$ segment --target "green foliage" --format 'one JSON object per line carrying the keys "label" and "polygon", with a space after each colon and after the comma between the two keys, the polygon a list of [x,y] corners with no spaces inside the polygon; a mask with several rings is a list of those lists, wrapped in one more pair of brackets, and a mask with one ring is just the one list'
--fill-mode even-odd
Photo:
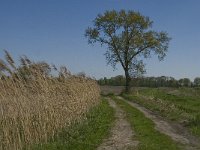
{"label": "green foliage", "polygon": [[[160,77],[143,77],[131,78],[131,80],[130,85],[136,87],[178,87],[180,86],[178,80],[177,80],[172,77],[162,76]],[[125,86],[126,78],[123,76],[121,75],[117,75],[119,76],[108,78],[103,78],[98,80],[98,82],[100,85],[104,85],[119,86]]]}
{"label": "green foliage", "polygon": [[179,80],[179,85],[181,86],[190,87],[191,86],[191,82],[189,78],[184,78]]}
{"label": "green foliage", "polygon": [[194,80],[194,85],[198,87],[200,87],[200,77],[196,77]]}
{"label": "green foliage", "polygon": [[110,64],[115,68],[116,64],[119,63],[121,64],[125,72],[126,82],[126,90],[129,90],[130,76],[137,76],[145,72],[144,67],[143,59],[141,58],[146,58],[150,57],[152,53],[158,55],[159,60],[162,60],[166,55],[167,50],[170,39],[166,32],[156,32],[151,29],[152,25],[152,21],[149,18],[142,15],[138,12],[121,10],[122,11],[118,11],[112,10],[114,11],[107,11],[103,14],[100,14],[95,18],[93,27],[90,27],[86,30],[85,35],[88,38],[88,42],[91,44],[98,42],[102,45],[107,45],[107,50],[105,54],[108,64]]}
{"label": "green foliage", "polygon": [[[196,135],[200,136],[200,111],[199,113],[200,107],[200,96],[199,92],[194,89],[190,88],[172,89],[159,89],[145,88],[147,89],[143,89],[139,90],[139,95],[122,95],[127,99],[132,100],[144,106],[153,111],[157,112],[164,117],[168,118],[168,119],[176,121],[182,123],[191,130],[191,132],[195,134]],[[197,92],[197,94],[194,93]]]}
{"label": "green foliage", "polygon": [[127,103],[119,99],[115,98],[114,98],[117,103],[126,113],[127,117],[131,124],[133,130],[135,131],[136,137],[139,141],[138,149],[141,150],[176,150],[180,149],[177,144],[171,138],[166,135],[163,134],[156,130],[155,131],[155,126],[153,122],[149,119],[144,116],[144,114],[135,108],[131,106]]}
{"label": "green foliage", "polygon": [[86,116],[86,120],[73,124],[70,128],[64,129],[63,129],[62,133],[61,131],[58,137],[56,137],[54,141],[49,140],[49,142],[47,143],[43,143],[36,145],[32,146],[31,150],[32,149],[39,150],[92,150],[96,149],[99,144],[101,144],[102,140],[108,136],[110,128],[112,127],[114,119],[114,109],[109,106],[107,101],[103,99],[100,105],[95,107],[90,110]]}
{"label": "green foliage", "polygon": [[[176,78],[165,76],[161,76],[159,77],[141,77],[131,78],[130,85],[130,86],[137,87],[199,87],[200,85],[200,81],[198,77],[196,78],[195,78],[194,82],[190,81],[190,79],[186,78],[185,78],[178,80],[174,79]],[[125,86],[126,82],[126,78],[124,76],[120,75],[114,77],[108,78],[105,77],[98,80],[98,83],[101,85],[120,86]]]}
{"label": "green foliage", "polygon": [[125,84],[126,80],[124,76],[120,75],[119,75],[115,77],[111,77],[110,79],[105,78],[97,80],[99,81],[97,82],[101,85],[105,85],[120,86],[125,86]]}

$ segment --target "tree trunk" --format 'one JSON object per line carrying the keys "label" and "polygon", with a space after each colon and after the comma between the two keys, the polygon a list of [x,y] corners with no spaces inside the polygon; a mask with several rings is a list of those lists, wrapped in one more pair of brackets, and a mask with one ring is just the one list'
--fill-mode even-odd
{"label": "tree trunk", "polygon": [[130,92],[130,76],[128,70],[125,70],[125,74],[126,82],[125,92],[128,93]]}

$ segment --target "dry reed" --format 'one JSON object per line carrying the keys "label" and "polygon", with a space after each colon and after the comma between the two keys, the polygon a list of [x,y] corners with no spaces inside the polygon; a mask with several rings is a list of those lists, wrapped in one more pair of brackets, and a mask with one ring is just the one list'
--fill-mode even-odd
{"label": "dry reed", "polygon": [[[99,88],[96,82],[90,78],[71,75],[65,67],[58,69],[54,66],[52,67],[44,62],[35,63],[26,57],[21,57],[19,66],[16,66],[15,62],[7,51],[5,51],[5,61],[0,60],[0,136],[0,149],[12,150],[21,149],[26,145],[37,144],[37,143],[46,142],[50,138],[55,137],[57,133],[71,124],[75,120],[79,120],[83,114],[91,108],[99,103]],[[49,74],[52,70],[58,73],[59,77],[55,77]]]}

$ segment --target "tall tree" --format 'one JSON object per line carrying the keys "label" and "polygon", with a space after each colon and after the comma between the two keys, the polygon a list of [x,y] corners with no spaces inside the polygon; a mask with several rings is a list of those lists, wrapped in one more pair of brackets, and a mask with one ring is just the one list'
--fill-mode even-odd
{"label": "tall tree", "polygon": [[158,55],[159,60],[163,60],[166,55],[170,38],[168,37],[166,32],[158,32],[151,30],[152,25],[152,21],[147,17],[143,16],[138,12],[121,10],[120,12],[114,10],[112,11],[107,11],[103,14],[100,14],[95,18],[93,27],[88,27],[85,32],[85,36],[88,38],[88,42],[91,44],[98,42],[102,45],[107,45],[107,50],[105,54],[109,65],[110,64],[115,68],[116,64],[119,63],[121,64],[124,70],[126,79],[126,91],[128,92],[130,88],[129,88],[131,76],[135,76],[139,74],[144,73],[144,67],[143,58],[148,58],[153,53]]}

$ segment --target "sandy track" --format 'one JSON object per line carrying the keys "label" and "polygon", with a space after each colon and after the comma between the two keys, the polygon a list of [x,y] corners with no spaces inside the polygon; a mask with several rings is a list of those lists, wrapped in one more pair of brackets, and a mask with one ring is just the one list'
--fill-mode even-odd
{"label": "sandy track", "polygon": [[181,126],[175,126],[166,121],[162,118],[154,114],[151,111],[136,103],[125,100],[121,97],[117,97],[119,98],[127,102],[127,103],[141,111],[146,117],[152,120],[155,124],[155,129],[162,133],[167,135],[171,137],[174,141],[178,142],[184,145],[184,148],[187,150],[199,150],[200,148],[199,141],[192,136],[185,132],[183,128],[181,132]]}
{"label": "sandy track", "polygon": [[138,141],[134,141],[133,138],[134,134],[131,128],[131,126],[129,122],[124,118],[126,118],[125,113],[122,109],[119,108],[113,100],[109,99],[108,99],[110,106],[114,108],[116,112],[115,114],[116,120],[114,125],[112,129],[111,130],[111,134],[109,138],[104,140],[104,142],[96,149],[99,150],[126,150],[130,149],[132,150],[136,149],[137,146],[139,142]]}

